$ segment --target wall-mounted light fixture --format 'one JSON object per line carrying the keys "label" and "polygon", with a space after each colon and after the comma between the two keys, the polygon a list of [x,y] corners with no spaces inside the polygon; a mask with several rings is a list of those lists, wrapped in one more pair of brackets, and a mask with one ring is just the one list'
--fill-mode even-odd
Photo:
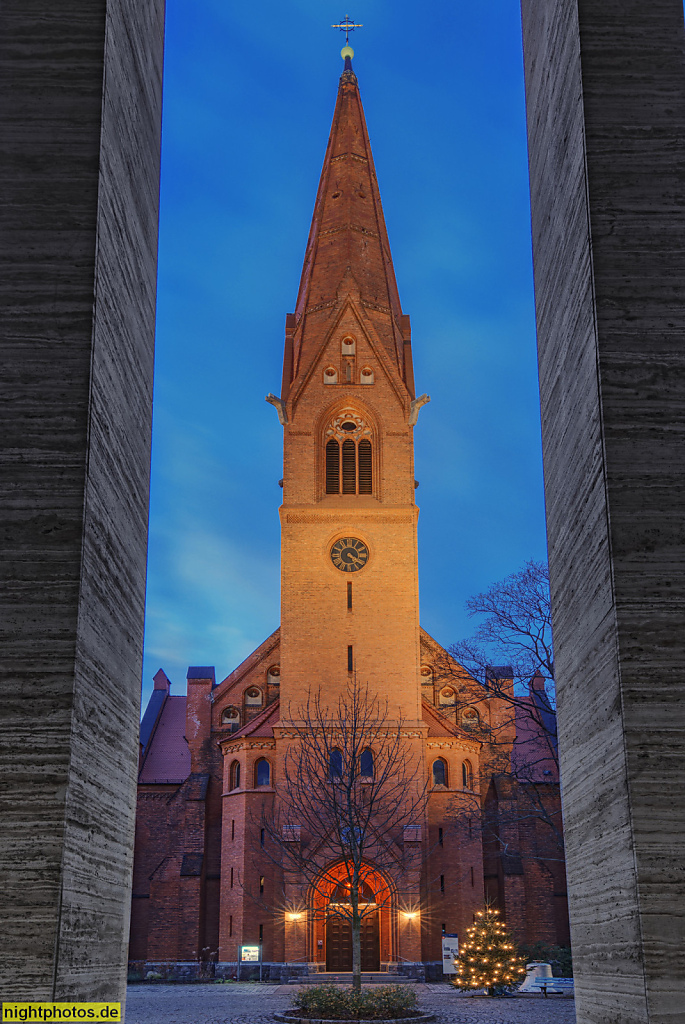
{"label": "wall-mounted light fixture", "polygon": [[289,921],[296,921],[300,920],[304,915],[300,912],[289,912],[285,915]]}
{"label": "wall-mounted light fixture", "polygon": [[411,920],[415,919],[419,917],[419,911],[415,910],[410,911],[402,911],[402,913],[406,919]]}

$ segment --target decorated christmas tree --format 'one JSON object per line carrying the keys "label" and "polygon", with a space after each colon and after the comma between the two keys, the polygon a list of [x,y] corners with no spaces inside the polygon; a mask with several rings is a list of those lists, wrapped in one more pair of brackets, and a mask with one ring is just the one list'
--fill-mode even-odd
{"label": "decorated christmas tree", "polygon": [[487,903],[485,908],[477,913],[474,925],[467,929],[467,939],[459,944],[459,954],[455,959],[456,976],[452,979],[455,986],[461,989],[487,989],[489,995],[495,995],[515,986],[525,977],[525,958],[518,953],[515,942],[507,933],[500,919],[500,911]]}

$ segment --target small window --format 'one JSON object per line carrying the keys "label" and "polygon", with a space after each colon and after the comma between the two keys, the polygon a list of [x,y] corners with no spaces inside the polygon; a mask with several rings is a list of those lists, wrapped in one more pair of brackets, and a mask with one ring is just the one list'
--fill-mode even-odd
{"label": "small window", "polygon": [[330,779],[340,779],[342,776],[342,770],[343,762],[342,751],[338,749],[333,749],[330,754]]}
{"label": "small window", "polygon": [[373,752],[368,748],[361,752],[360,763],[360,776],[367,778],[373,778],[374,771],[373,766]]}
{"label": "small window", "polygon": [[347,336],[343,338],[341,345],[341,350],[343,355],[352,355],[355,353],[355,349],[356,345],[355,338],[351,336]]}
{"label": "small window", "polygon": [[433,780],[433,784],[447,786],[447,771],[445,762],[441,759],[437,759],[433,764],[432,768]]}
{"label": "small window", "polygon": [[324,370],[323,375],[323,380],[324,384],[338,384],[338,371],[334,367],[330,366]]}
{"label": "small window", "polygon": [[260,689],[256,687],[251,687],[246,690],[244,696],[246,706],[261,706],[262,702],[262,693]]}
{"label": "small window", "polygon": [[422,666],[420,671],[421,681],[421,685],[433,685],[433,669],[429,666]]}
{"label": "small window", "polygon": [[240,764],[238,761],[234,761],[231,765],[230,772],[230,788],[233,790],[240,788]]}
{"label": "small window", "polygon": [[255,787],[266,786],[270,786],[270,762],[264,758],[260,758],[256,763],[255,768]]}
{"label": "small window", "polygon": [[457,698],[455,690],[449,686],[440,691],[439,698],[439,704],[444,707],[452,707],[456,705]]}
{"label": "small window", "polygon": [[[259,889],[260,895],[264,893],[265,885],[265,876],[260,876],[259,881]],[[261,934],[260,936],[260,942],[261,940]]]}
{"label": "small window", "polygon": [[234,707],[228,707],[222,712],[221,723],[224,726],[229,726],[232,732],[236,731],[240,728],[241,722],[240,712]]}
{"label": "small window", "polygon": [[360,379],[360,383],[366,385],[374,383],[374,375],[373,370],[369,367],[365,367],[361,369]]}
{"label": "small window", "polygon": [[280,665],[275,665],[270,667],[267,674],[267,684],[270,686],[280,686]]}
{"label": "small window", "polygon": [[479,728],[480,721],[478,712],[473,707],[468,707],[463,710],[461,717],[461,721],[462,727],[472,730]]}
{"label": "small window", "polygon": [[471,763],[466,759],[462,764],[462,775],[463,787],[466,789],[473,790],[473,771]]}

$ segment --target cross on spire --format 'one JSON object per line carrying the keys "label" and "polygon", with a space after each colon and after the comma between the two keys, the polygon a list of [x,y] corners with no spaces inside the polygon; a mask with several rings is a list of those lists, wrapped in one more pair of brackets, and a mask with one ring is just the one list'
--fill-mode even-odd
{"label": "cross on spire", "polygon": [[345,31],[346,35],[346,45],[349,45],[349,32],[364,26],[361,24],[355,24],[353,20],[347,14],[344,19],[341,19],[339,23],[331,25],[331,27],[339,29],[341,31]]}

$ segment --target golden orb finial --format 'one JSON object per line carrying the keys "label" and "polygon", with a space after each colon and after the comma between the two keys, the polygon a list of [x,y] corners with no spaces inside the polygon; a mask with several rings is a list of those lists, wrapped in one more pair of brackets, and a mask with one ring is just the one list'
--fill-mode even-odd
{"label": "golden orb finial", "polygon": [[341,56],[344,61],[348,56],[351,60],[354,56],[354,51],[352,47],[346,44],[341,51]]}

